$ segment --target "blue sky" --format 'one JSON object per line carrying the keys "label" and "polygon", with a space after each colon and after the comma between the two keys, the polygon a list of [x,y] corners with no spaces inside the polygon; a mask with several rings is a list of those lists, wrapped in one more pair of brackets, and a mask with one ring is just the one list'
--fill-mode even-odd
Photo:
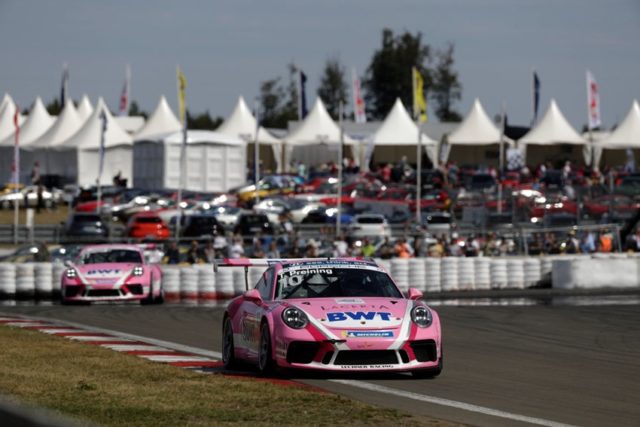
{"label": "blue sky", "polygon": [[640,0],[387,0],[262,0],[209,1],[201,0],[108,0],[0,0],[0,92],[9,92],[21,106],[27,106],[39,95],[47,102],[59,95],[62,63],[70,64],[70,95],[76,100],[86,92],[94,104],[99,95],[115,111],[127,63],[132,69],[132,96],[146,112],[152,110],[163,93],[176,111],[175,66],[180,63],[188,79],[187,102],[191,112],[209,111],[212,116],[228,116],[240,94],[251,104],[262,81],[286,74],[286,64],[294,62],[308,74],[309,105],[313,100],[326,59],[337,55],[345,66],[363,74],[380,42],[382,28],[423,33],[423,40],[436,48],[454,42],[456,65],[463,88],[463,97],[456,107],[464,116],[477,96],[491,116],[499,112],[504,101],[511,123],[528,124],[532,115],[532,69],[536,69],[542,82],[540,115],[553,96],[573,127],[580,128],[587,120],[585,70],[591,69],[600,87],[603,124],[607,128],[623,119],[634,99],[640,99]]}

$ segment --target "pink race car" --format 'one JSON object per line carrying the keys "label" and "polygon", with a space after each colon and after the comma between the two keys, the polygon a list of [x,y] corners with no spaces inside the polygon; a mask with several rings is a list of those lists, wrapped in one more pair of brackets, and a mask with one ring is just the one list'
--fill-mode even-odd
{"label": "pink race car", "polygon": [[164,295],[162,285],[162,273],[159,265],[147,264],[142,247],[130,244],[107,244],[87,246],[80,252],[74,262],[67,263],[67,268],[61,278],[61,303],[107,301],[127,301],[138,300],[142,303],[162,303]]}
{"label": "pink race car", "polygon": [[443,357],[439,315],[421,300],[422,292],[411,287],[406,298],[385,270],[372,261],[355,258],[325,259],[276,260],[256,259],[227,259],[213,267],[242,267],[263,266],[268,267],[254,288],[235,298],[228,305],[223,317],[222,350],[224,367],[231,368],[241,361],[256,365],[260,373],[267,373],[277,368],[331,371],[387,371],[410,372],[417,377],[434,377],[442,373]]}

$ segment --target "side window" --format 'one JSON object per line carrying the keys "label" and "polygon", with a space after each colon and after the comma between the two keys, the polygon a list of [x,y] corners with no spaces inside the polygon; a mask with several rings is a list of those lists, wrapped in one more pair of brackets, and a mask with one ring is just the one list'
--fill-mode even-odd
{"label": "side window", "polygon": [[263,275],[256,285],[256,288],[259,292],[263,300],[269,300],[272,298],[271,293],[273,278],[273,268],[269,268]]}

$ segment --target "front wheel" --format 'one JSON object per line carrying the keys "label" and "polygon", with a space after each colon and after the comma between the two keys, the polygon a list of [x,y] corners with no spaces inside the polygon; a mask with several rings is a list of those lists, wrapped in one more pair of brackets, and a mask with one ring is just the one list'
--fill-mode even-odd
{"label": "front wheel", "polygon": [[272,353],[271,338],[268,324],[265,320],[261,326],[260,338],[260,342],[258,362],[258,369],[261,375],[267,375],[271,373],[274,369],[274,362],[272,358]]}
{"label": "front wheel", "polygon": [[237,361],[235,357],[234,340],[232,327],[230,318],[226,317],[223,326],[223,333],[222,335],[223,339],[222,354],[223,365],[225,369],[233,369],[237,365]]}

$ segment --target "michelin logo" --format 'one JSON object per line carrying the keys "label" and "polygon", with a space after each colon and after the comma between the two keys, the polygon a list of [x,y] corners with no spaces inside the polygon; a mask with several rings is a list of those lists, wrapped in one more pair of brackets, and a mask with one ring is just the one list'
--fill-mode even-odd
{"label": "michelin logo", "polygon": [[346,331],[346,338],[389,338],[393,337],[393,331]]}

